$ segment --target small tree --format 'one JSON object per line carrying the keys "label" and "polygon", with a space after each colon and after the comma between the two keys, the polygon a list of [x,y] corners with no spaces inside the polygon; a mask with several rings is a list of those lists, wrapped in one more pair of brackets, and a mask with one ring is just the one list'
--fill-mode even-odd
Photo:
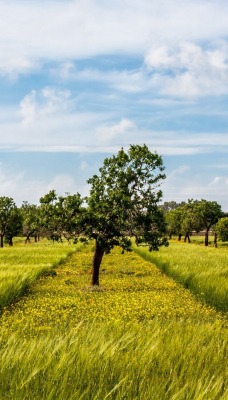
{"label": "small tree", "polygon": [[81,197],[79,193],[73,195],[59,196],[56,194],[55,190],[51,190],[48,194],[44,195],[40,200],[40,213],[41,225],[43,232],[48,238],[61,241],[63,236],[67,239],[74,238],[80,234],[82,229],[80,224],[78,218],[81,213],[83,199]]}
{"label": "small tree", "polygon": [[6,242],[9,246],[13,246],[13,237],[14,237],[22,233],[23,224],[23,220],[22,216],[21,211],[19,208],[15,207],[10,214],[10,216],[6,227],[5,236],[5,244]]}
{"label": "small tree", "polygon": [[172,238],[172,235],[176,235],[178,236],[178,240],[181,240],[181,226],[182,214],[179,206],[178,208],[168,211],[165,215],[166,226],[167,234],[168,234],[170,239]]}
{"label": "small tree", "polygon": [[198,222],[202,229],[206,230],[205,231],[205,246],[208,246],[209,240],[209,232],[213,225],[216,224],[223,215],[223,213],[221,209],[221,205],[214,201],[209,201],[202,199],[202,200],[194,202],[194,209],[195,217],[198,221]]}
{"label": "small tree", "polygon": [[195,212],[195,205],[198,204],[197,200],[189,199],[187,203],[185,203],[181,206],[178,209],[181,215],[181,231],[184,236],[184,240],[186,243],[187,239],[190,244],[190,235],[191,237],[193,231],[197,231],[196,232],[200,231],[201,227],[201,222]]}
{"label": "small tree", "polygon": [[4,247],[4,238],[8,227],[9,229],[10,227],[10,223],[12,223],[12,216],[16,209],[16,206],[12,198],[4,196],[3,196],[1,197],[0,198],[0,247]]}
{"label": "small tree", "polygon": [[68,194],[65,196],[59,196],[57,204],[57,212],[59,216],[59,223],[60,221],[59,228],[61,229],[61,233],[69,242],[72,238],[75,242],[81,233],[82,233],[83,229],[81,226],[81,214],[83,213],[84,209],[82,205],[83,201],[81,194],[77,193],[72,195]]}
{"label": "small tree", "polygon": [[176,209],[181,205],[182,205],[186,204],[184,202],[178,203],[175,201],[167,201],[165,202],[158,207],[162,209],[164,213],[167,213]]}
{"label": "small tree", "polygon": [[34,237],[36,241],[40,231],[40,222],[39,209],[37,205],[31,204],[30,204],[26,201],[24,201],[21,207],[21,212],[23,219],[23,233],[26,237],[25,242],[26,243],[30,242],[30,237]]}
{"label": "small tree", "polygon": [[91,186],[90,195],[87,200],[88,204],[88,209],[84,221],[86,235],[90,238],[95,239],[95,251],[93,261],[93,266],[92,285],[99,285],[99,269],[104,253],[108,253],[115,246],[120,246],[123,250],[130,250],[131,242],[130,237],[135,237],[137,245],[145,243],[149,245],[150,250],[158,250],[161,245],[167,245],[167,239],[164,237],[165,233],[165,225],[163,213],[158,207],[158,203],[162,196],[162,192],[158,189],[161,180],[165,178],[162,158],[155,153],[150,152],[147,146],[131,145],[128,153],[121,149],[116,156],[105,159],[103,165],[100,169],[100,175],[95,175],[87,181]]}
{"label": "small tree", "polygon": [[218,239],[224,242],[224,241],[228,241],[228,217],[224,217],[219,220],[216,226],[216,232],[218,236]]}

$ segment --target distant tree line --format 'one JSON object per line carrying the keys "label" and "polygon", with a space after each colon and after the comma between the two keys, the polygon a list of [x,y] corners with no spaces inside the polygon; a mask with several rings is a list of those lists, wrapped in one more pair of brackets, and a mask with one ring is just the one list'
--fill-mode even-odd
{"label": "distant tree line", "polygon": [[204,199],[198,200],[189,199],[187,202],[178,203],[174,201],[166,202],[160,206],[164,213],[166,225],[166,231],[170,240],[174,234],[177,236],[179,241],[183,236],[185,243],[187,240],[190,244],[190,238],[193,233],[203,232],[205,239],[205,246],[208,246],[209,242],[209,233],[212,233],[214,237],[214,244],[217,248],[217,240],[226,241],[228,240],[228,215],[222,211],[221,207],[216,201],[208,201]]}
{"label": "distant tree line", "polygon": [[[29,243],[32,237],[36,243],[40,237],[46,237],[51,240],[56,241],[61,241],[64,239],[75,242],[79,239],[83,241],[83,234],[90,228],[95,216],[90,213],[83,203],[84,200],[79,193],[73,195],[57,196],[55,189],[40,198],[40,204],[36,205],[24,201],[21,207],[17,207],[12,198],[4,196],[0,197],[0,247],[3,247],[4,243],[12,246],[14,236],[25,236],[25,243]],[[171,239],[173,235],[177,236],[179,241],[183,237],[185,242],[187,241],[190,243],[192,235],[201,232],[205,235],[205,246],[208,246],[208,241],[209,233],[213,234],[214,238],[214,244],[217,245],[217,240],[228,241],[228,215],[221,210],[221,206],[216,201],[198,200],[191,199],[186,202],[177,203],[176,201],[166,202],[158,207],[164,215],[164,219],[163,232]],[[162,219],[161,214],[158,213],[161,223]],[[101,207],[98,202],[96,207]],[[90,235],[95,237],[95,233]]]}

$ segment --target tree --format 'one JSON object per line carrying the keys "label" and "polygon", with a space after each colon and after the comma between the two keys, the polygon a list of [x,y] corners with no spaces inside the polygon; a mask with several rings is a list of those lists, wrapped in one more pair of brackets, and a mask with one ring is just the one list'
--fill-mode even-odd
{"label": "tree", "polygon": [[185,204],[184,202],[178,203],[175,201],[167,201],[165,202],[161,205],[158,207],[161,208],[164,212],[165,213],[172,211],[176,209],[180,206]]}
{"label": "tree", "polygon": [[189,199],[187,203],[185,203],[181,206],[178,209],[181,215],[181,231],[184,236],[184,240],[186,243],[187,239],[190,244],[190,234],[191,236],[193,231],[199,232],[201,228],[201,222],[195,212],[195,205],[198,203],[197,200]]}
{"label": "tree", "polygon": [[59,228],[61,231],[61,233],[69,242],[72,238],[75,241],[77,241],[78,236],[82,233],[83,229],[81,226],[81,214],[83,213],[84,209],[82,205],[83,201],[81,194],[77,193],[72,195],[68,194],[65,196],[59,196],[57,204],[57,210],[59,217]]}
{"label": "tree", "polygon": [[93,263],[92,285],[99,285],[99,271],[101,262],[104,254],[109,252],[115,246],[120,246],[124,250],[129,251],[131,246],[131,237],[135,237],[137,245],[144,244],[148,244],[150,250],[158,250],[161,245],[167,245],[167,240],[165,237],[165,223],[163,213],[158,207],[158,203],[162,196],[162,192],[158,189],[161,180],[165,178],[162,158],[156,153],[150,152],[147,146],[131,145],[128,152],[121,149],[118,154],[104,160],[103,166],[99,169],[100,175],[95,175],[87,181],[91,185],[90,194],[87,200],[88,206],[84,219],[85,233],[89,238],[95,239],[95,249]]}
{"label": "tree", "polygon": [[55,190],[51,190],[48,194],[44,195],[40,200],[40,217],[42,222],[41,227],[42,225],[43,232],[47,237],[53,240],[62,240],[63,235],[68,241],[71,237],[76,238],[80,234],[82,229],[78,219],[82,211],[82,204],[83,200],[79,193],[72,195],[67,194],[66,196],[58,196]]}
{"label": "tree", "polygon": [[22,233],[23,223],[23,219],[21,211],[19,208],[15,207],[10,214],[10,216],[6,227],[5,236],[5,242],[11,246],[13,246],[13,237],[14,237]]}
{"label": "tree", "polygon": [[26,243],[30,242],[30,238],[33,236],[34,237],[36,241],[40,231],[40,222],[39,209],[37,205],[31,204],[30,204],[26,201],[24,201],[21,207],[21,211],[23,218],[23,233],[26,237],[25,242]]}
{"label": "tree", "polygon": [[222,213],[221,207],[217,202],[213,201],[208,201],[204,199],[202,199],[202,200],[194,202],[194,210],[195,216],[198,221],[198,222],[201,227],[201,229],[205,230],[205,246],[208,246],[209,240],[209,232],[212,226],[217,223],[222,216],[223,216],[223,211]]}
{"label": "tree", "polygon": [[166,229],[168,235],[171,240],[173,234],[178,236],[178,240],[182,239],[181,238],[181,226],[182,214],[179,206],[175,209],[173,209],[165,213]]}
{"label": "tree", "polygon": [[218,236],[218,239],[224,242],[224,241],[228,241],[228,217],[222,217],[218,222],[216,226],[216,232]]}
{"label": "tree", "polygon": [[4,196],[0,197],[0,247],[4,247],[4,237],[8,228],[10,227],[10,223],[12,223],[12,216],[16,209],[16,206],[12,198]]}

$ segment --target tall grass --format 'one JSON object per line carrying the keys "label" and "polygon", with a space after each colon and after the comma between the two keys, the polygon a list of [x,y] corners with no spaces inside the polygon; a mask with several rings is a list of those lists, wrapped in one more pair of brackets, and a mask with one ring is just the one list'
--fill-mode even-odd
{"label": "tall grass", "polygon": [[223,329],[215,324],[204,325],[191,323],[191,321],[168,321],[155,320],[147,325],[121,324],[112,324],[104,323],[100,325],[93,324],[79,325],[62,335],[53,331],[45,335],[27,339],[21,331],[21,340],[18,332],[1,341],[0,397],[5,400],[9,399],[26,400],[54,399],[69,400],[102,400],[106,399],[115,400],[200,400],[227,400],[226,381],[227,376],[226,367],[226,349],[227,341]]}
{"label": "tall grass", "polygon": [[83,247],[80,252],[75,253],[56,269],[56,276],[44,276],[34,284],[30,290],[29,295],[24,297],[12,307],[4,312],[0,321],[0,399],[9,400],[106,400],[226,400],[227,396],[227,331],[225,318],[214,310],[196,301],[189,291],[185,289],[161,272],[153,265],[132,252],[121,255],[119,249],[106,256],[102,264],[101,277],[101,287],[93,291],[89,285],[92,254],[90,247]]}
{"label": "tall grass", "polygon": [[141,255],[145,259],[154,263],[164,272],[168,275],[172,277],[194,293],[199,298],[217,309],[224,312],[228,312],[228,248],[207,248],[194,244],[177,243],[171,242],[169,248],[162,248],[157,252],[149,252],[147,248],[142,248],[134,246],[134,251]]}
{"label": "tall grass", "polygon": [[65,260],[68,255],[75,251],[75,246],[70,246],[67,244],[53,244],[47,241],[38,244],[26,245],[19,245],[11,247],[7,247],[0,249],[0,315],[3,308],[17,299],[23,294],[24,294],[30,285],[43,274],[51,273],[54,267]]}

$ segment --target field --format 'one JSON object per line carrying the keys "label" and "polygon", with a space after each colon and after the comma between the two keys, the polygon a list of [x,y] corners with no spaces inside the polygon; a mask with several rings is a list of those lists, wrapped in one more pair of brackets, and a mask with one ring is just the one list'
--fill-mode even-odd
{"label": "field", "polygon": [[[92,250],[91,246],[81,246],[76,249],[66,245],[41,243],[29,246],[26,251],[31,252],[29,265],[32,278],[34,267],[40,265],[46,273],[36,281],[21,299],[4,310],[1,320],[1,337],[0,398],[21,400],[30,399],[93,400],[114,399],[134,400],[138,399],[159,400],[192,400],[196,399],[227,400],[227,375],[226,370],[227,322],[225,314],[197,300],[192,293],[134,252],[122,255],[120,250],[116,249],[109,255],[105,256],[102,266],[100,288],[94,289],[90,287]],[[180,254],[178,266],[192,249],[188,244],[176,244],[183,250]],[[170,247],[159,252],[163,261],[166,250],[171,258],[171,250],[176,258],[175,242]],[[25,260],[24,246],[17,246],[14,251],[19,261],[19,253]],[[46,254],[46,259],[33,262],[33,253],[30,249],[34,249],[36,255]],[[8,249],[13,259],[7,263],[14,270],[20,269],[14,263],[12,249]],[[211,249],[217,256],[227,249]],[[56,274],[50,273],[53,263]],[[27,271],[29,282],[34,281]],[[66,256],[74,249],[74,255]]]}
{"label": "field", "polygon": [[[195,244],[186,244],[182,242],[172,241],[168,248],[161,248],[159,252],[153,252],[149,253],[146,248],[135,248],[138,254],[154,263],[164,272],[179,282],[184,286],[192,291],[198,298],[221,311],[228,312],[228,246],[223,245],[221,248],[216,249],[212,247],[206,247]],[[201,242],[200,238],[194,242]]]}
{"label": "field", "polygon": [[0,252],[0,313],[4,307],[15,300],[27,290],[31,283],[38,279],[39,276],[50,273],[55,265],[57,265],[65,260],[67,256],[71,254],[75,250],[75,246],[69,247],[69,245],[54,246],[53,244],[49,242],[43,243],[42,248],[39,244],[27,245],[21,245],[19,241],[17,246],[3,248]]}

